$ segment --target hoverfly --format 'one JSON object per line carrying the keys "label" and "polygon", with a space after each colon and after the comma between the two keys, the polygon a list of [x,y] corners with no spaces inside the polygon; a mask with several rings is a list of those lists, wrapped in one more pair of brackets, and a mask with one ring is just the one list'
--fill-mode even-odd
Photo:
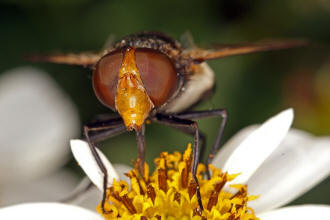
{"label": "hoverfly", "polygon": [[[96,95],[100,102],[113,111],[118,112],[119,116],[111,119],[89,124],[84,127],[84,134],[97,163],[104,175],[103,195],[102,204],[103,212],[106,197],[107,179],[107,173],[96,150],[94,143],[127,131],[135,130],[137,139],[138,153],[137,167],[142,177],[144,173],[145,151],[145,144],[144,137],[146,120],[170,126],[194,136],[192,174],[197,186],[196,192],[200,208],[203,209],[200,197],[198,181],[196,175],[200,154],[204,147],[199,148],[199,141],[205,137],[199,133],[197,122],[193,120],[210,117],[221,117],[222,119],[215,142],[209,154],[206,164],[207,168],[218,148],[227,118],[227,113],[225,109],[220,109],[201,111],[186,111],[197,102],[209,91],[213,88],[215,79],[214,72],[204,61],[242,54],[264,51],[284,49],[301,46],[307,42],[298,40],[284,41],[277,41],[223,46],[219,48],[207,50],[195,47],[189,48],[183,48],[179,42],[162,33],[156,32],[144,32],[136,34],[129,35],[114,43],[102,53],[60,54],[41,57],[36,57],[35,60],[89,67],[93,69],[93,87]],[[208,169],[206,175],[210,175]]]}

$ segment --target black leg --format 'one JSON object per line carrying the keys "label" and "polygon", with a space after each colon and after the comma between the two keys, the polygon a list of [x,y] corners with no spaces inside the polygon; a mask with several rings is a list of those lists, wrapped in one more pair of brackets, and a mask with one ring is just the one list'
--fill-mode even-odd
{"label": "black leg", "polygon": [[210,174],[208,164],[210,164],[212,161],[220,145],[220,143],[224,129],[225,126],[227,121],[227,113],[226,109],[216,109],[218,110],[214,110],[198,111],[188,112],[176,115],[176,117],[178,117],[184,119],[191,119],[189,120],[196,119],[200,119],[204,118],[220,116],[222,119],[218,132],[217,137],[211,150],[208,156],[207,163],[206,162],[207,175],[210,180]]}
{"label": "black leg", "polygon": [[91,151],[99,167],[104,175],[103,184],[103,193],[102,202],[101,204],[103,213],[105,213],[105,209],[104,209],[106,197],[107,183],[108,178],[107,171],[104,165],[101,160],[101,159],[96,150],[96,149],[95,145],[91,142],[88,134],[90,130],[89,131],[89,127],[85,126],[84,127],[84,134],[89,145]]}
{"label": "black leg", "polygon": [[143,124],[141,128],[142,129],[136,130],[136,134],[138,149],[138,164],[139,172],[142,178],[144,178],[144,172],[145,154],[145,125]]}
{"label": "black leg", "polygon": [[[105,214],[105,210],[104,205],[105,207],[106,194],[108,178],[107,171],[99,155],[96,150],[96,148],[89,134],[91,132],[95,132],[97,133],[93,135],[97,135],[99,132],[98,136],[94,136],[94,139],[105,139],[105,134],[109,136],[113,136],[116,134],[122,133],[125,129],[125,128],[122,123],[116,121],[108,120],[110,121],[100,122],[96,123],[98,124],[84,126],[84,133],[86,140],[95,159],[104,176],[103,181],[103,195],[101,204],[102,208],[102,210]],[[103,129],[104,134],[104,135],[102,135],[102,131]]]}
{"label": "black leg", "polygon": [[[207,142],[206,141],[206,136],[203,132],[199,131],[200,148],[200,162],[203,157],[206,147]],[[194,137],[195,133],[189,128],[184,127],[174,124],[169,125],[169,126],[178,130],[184,133]]]}
{"label": "black leg", "polygon": [[85,126],[88,126],[90,131],[95,131],[106,130],[111,128],[118,127],[120,125],[124,125],[121,117],[114,117],[116,118],[112,118],[105,120],[99,120],[95,122],[89,123]]}
{"label": "black leg", "polygon": [[[126,131],[126,128],[124,124],[120,125],[117,126],[119,127],[114,127],[104,130],[99,130],[95,132],[89,134],[89,138],[91,142],[96,143],[109,138],[113,137],[122,133]],[[65,198],[60,200],[60,202],[71,202],[78,198],[81,195],[88,191],[93,185],[93,184],[88,178],[84,178],[74,190],[70,195]],[[85,137],[84,139],[87,141]]]}
{"label": "black leg", "polygon": [[157,114],[152,120],[158,123],[167,125],[172,126],[177,125],[175,126],[193,130],[194,134],[193,156],[192,176],[197,186],[196,191],[196,193],[200,209],[203,210],[203,206],[202,204],[200,192],[200,188],[196,174],[197,172],[197,168],[199,161],[200,154],[199,147],[199,135],[198,126],[196,122],[189,120],[167,115]]}
{"label": "black leg", "polygon": [[126,130],[126,128],[124,124],[120,125],[117,126],[119,127],[115,127],[103,130],[99,130],[95,132],[91,132],[89,135],[90,140],[95,143],[97,143],[110,138],[116,136],[125,132]]}

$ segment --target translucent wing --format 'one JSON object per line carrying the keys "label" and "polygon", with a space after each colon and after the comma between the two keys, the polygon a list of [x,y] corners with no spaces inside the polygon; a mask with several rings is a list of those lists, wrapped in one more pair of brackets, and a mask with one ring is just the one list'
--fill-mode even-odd
{"label": "translucent wing", "polygon": [[70,53],[68,54],[63,54],[43,55],[37,55],[28,57],[27,59],[31,61],[38,62],[48,62],[61,64],[76,65],[88,67],[86,66],[92,66],[98,62],[103,55],[102,53],[80,53],[78,54]]}
{"label": "translucent wing", "polygon": [[215,49],[202,49],[198,48],[194,49],[188,51],[188,55],[196,62],[202,62],[208,60],[221,58],[231,56],[251,53],[258,52],[274,50],[278,50],[291,48],[305,46],[309,43],[303,40],[287,40],[285,41],[273,41],[253,43],[242,44],[232,45],[223,45]]}

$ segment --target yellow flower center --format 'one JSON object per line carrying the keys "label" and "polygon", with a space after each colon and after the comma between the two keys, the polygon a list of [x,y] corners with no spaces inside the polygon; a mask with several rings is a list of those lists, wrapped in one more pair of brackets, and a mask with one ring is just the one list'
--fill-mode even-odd
{"label": "yellow flower center", "polygon": [[189,144],[183,155],[177,151],[172,154],[165,152],[161,153],[160,157],[154,160],[157,169],[149,176],[149,168],[146,163],[144,177],[140,176],[137,168],[130,171],[127,175],[130,179],[130,185],[124,181],[114,181],[112,185],[107,192],[107,201],[105,205],[105,213],[102,213],[101,204],[98,205],[97,210],[106,219],[141,220],[187,220],[191,219],[196,220],[239,220],[252,220],[257,219],[252,209],[247,206],[247,202],[256,198],[256,196],[247,196],[247,185],[229,185],[238,191],[234,194],[223,190],[224,185],[228,182],[232,181],[238,174],[232,174],[222,173],[221,170],[210,165],[210,169],[212,173],[211,178],[207,179],[204,174],[206,167],[202,164],[198,165],[197,177],[199,182],[202,202],[204,210],[200,210],[196,194],[196,184],[193,179],[191,173],[192,160],[191,153],[191,147]]}

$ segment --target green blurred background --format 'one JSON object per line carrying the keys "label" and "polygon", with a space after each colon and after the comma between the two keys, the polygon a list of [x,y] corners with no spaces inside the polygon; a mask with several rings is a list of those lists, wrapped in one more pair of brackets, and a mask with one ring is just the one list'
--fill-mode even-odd
{"label": "green blurred background", "polygon": [[[88,123],[96,114],[109,113],[108,109],[101,105],[95,97],[91,84],[91,70],[78,67],[50,64],[29,63],[21,58],[25,55],[39,53],[96,51],[100,49],[111,33],[117,38],[131,33],[147,30],[155,30],[162,31],[177,39],[186,31],[190,32],[199,46],[207,46],[218,43],[252,42],[262,39],[295,38],[310,39],[314,44],[307,48],[287,50],[234,57],[208,62],[217,74],[216,92],[211,98],[198,105],[196,109],[211,109],[225,107],[229,113],[228,125],[225,130],[224,139],[225,141],[240,129],[250,124],[259,123],[276,113],[288,107],[294,107],[296,116],[294,126],[319,135],[330,135],[330,1],[322,0],[248,1],[244,0],[178,1],[141,1],[45,0],[1,0],[0,7],[0,73],[12,68],[24,65],[36,66],[48,72],[71,98],[78,108],[82,123]],[[147,157],[149,162],[162,151],[183,150],[191,138],[169,128],[152,124],[147,126],[146,136],[147,148]],[[135,137],[134,133],[127,133],[100,144],[112,162],[130,164],[137,154]],[[306,203],[323,203],[330,204],[330,177],[315,188],[294,202],[295,204]],[[215,138],[219,123],[212,119],[200,121],[200,129],[208,135],[208,148]],[[67,166],[82,175],[81,171],[72,162]]]}

